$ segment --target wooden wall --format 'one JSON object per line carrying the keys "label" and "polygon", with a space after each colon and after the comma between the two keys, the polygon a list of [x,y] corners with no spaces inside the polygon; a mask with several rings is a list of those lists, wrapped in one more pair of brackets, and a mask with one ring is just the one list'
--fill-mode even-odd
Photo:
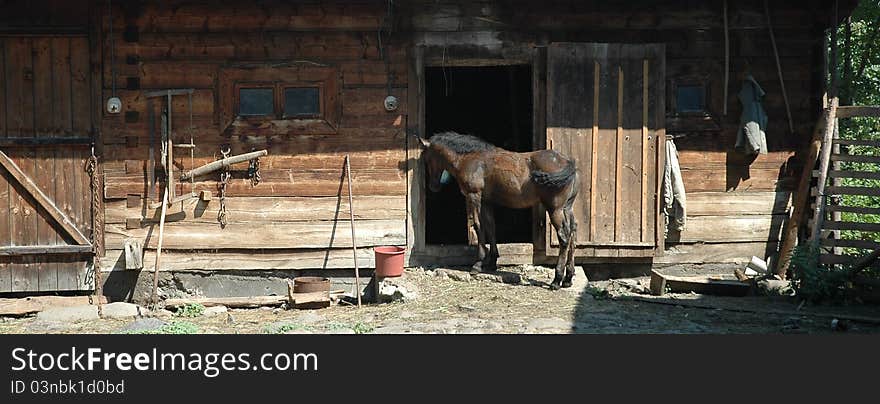
{"label": "wooden wall", "polygon": [[[174,88],[195,88],[193,108],[195,159],[184,149],[175,149],[176,173],[218,159],[222,145],[229,144],[234,154],[265,148],[269,154],[261,159],[261,182],[254,187],[246,176],[247,162],[234,166],[227,192],[228,225],[222,230],[218,221],[218,171],[195,180],[194,191],[211,190],[215,198],[208,203],[191,201],[170,206],[164,240],[163,269],[256,269],[352,267],[347,183],[342,182],[344,155],[350,154],[358,247],[405,244],[405,171],[406,80],[405,49],[392,39],[384,38],[381,51],[377,34],[386,12],[382,1],[281,2],[142,1],[139,6],[114,9],[113,36],[105,14],[103,44],[107,50],[114,41],[115,57],[106,52],[102,68],[104,99],[110,96],[115,71],[117,93],[123,103],[123,114],[105,114],[102,123],[105,155],[106,255],[101,261],[102,268],[124,268],[120,250],[126,237],[140,239],[148,250],[143,264],[151,270],[158,236],[158,209],[147,209],[137,198],[147,195],[145,170],[149,147],[146,91]],[[221,71],[231,66],[272,66],[280,63],[304,68],[317,64],[334,69],[338,82],[338,126],[333,134],[287,133],[267,134],[256,129],[240,136],[227,133],[219,111],[227,100]],[[189,143],[186,97],[177,97],[173,105],[174,142]],[[400,100],[401,109],[387,113],[382,104],[389,88]],[[358,253],[361,267],[372,265],[372,250],[365,248]],[[189,193],[192,185],[188,182],[179,184],[178,193]]]}
{"label": "wooden wall", "polygon": [[[723,63],[721,1],[637,1],[615,6],[612,2],[542,1],[394,1],[394,35],[382,39],[384,53],[379,49],[378,30],[387,14],[385,1],[360,0],[321,2],[218,2],[181,0],[128,2],[136,6],[116,6],[112,22],[103,15],[102,43],[105,50],[101,68],[103,99],[109,98],[114,83],[124,105],[122,115],[104,114],[101,124],[105,160],[106,256],[100,261],[103,269],[124,267],[120,257],[123,240],[133,236],[149,247],[144,263],[150,270],[158,231],[156,210],[134,201],[147,194],[145,170],[149,141],[145,90],[194,87],[195,161],[183,150],[175,150],[176,161],[183,170],[217,159],[222,144],[230,144],[235,152],[266,148],[270,155],[262,159],[262,183],[253,187],[245,176],[246,164],[235,167],[227,193],[229,225],[222,230],[216,220],[218,202],[177,204],[170,209],[165,243],[168,269],[245,269],[351,267],[348,222],[347,187],[341,182],[343,155],[351,154],[359,246],[406,243],[407,157],[404,132],[407,122],[408,50],[412,44],[425,46],[425,62],[435,64],[469,59],[532,62],[532,47],[558,42],[666,43],[667,78],[698,73],[710,76],[711,110],[721,117]],[[796,131],[789,134],[761,0],[730,1],[732,70],[727,114],[718,133],[692,134],[676,140],[690,203],[688,230],[668,243],[669,254],[655,262],[723,262],[765,255],[774,248],[787,211],[787,198],[797,166],[789,162],[810,133],[820,108],[821,30],[827,25],[830,2],[818,0],[771,2],[772,15]],[[265,65],[279,62],[330,66],[338,71],[340,120],[336,134],[317,134],[233,136],[224,133],[219,110],[226,97],[220,92],[221,68],[243,63]],[[771,120],[768,135],[769,153],[751,161],[733,151],[740,108],[736,95],[745,61],[768,94],[765,105]],[[187,114],[174,114],[175,142],[188,142]],[[381,107],[388,88],[400,99],[400,110],[388,113]],[[196,181],[193,189],[217,192],[216,173]],[[361,249],[361,265],[371,265],[371,251]],[[176,98],[173,110],[186,112],[185,98]],[[190,192],[190,183],[183,183],[177,192]]]}
{"label": "wooden wall", "polygon": [[[665,256],[655,259],[654,263],[746,262],[753,254],[763,258],[775,251],[782,224],[787,220],[788,200],[799,166],[793,157],[809,137],[821,107],[822,31],[828,24],[833,1],[770,1],[771,16],[795,127],[794,133],[790,133],[763,7],[761,0],[729,1],[731,67],[727,116],[723,116],[724,35],[722,1],[639,1],[627,2],[521,1],[416,1],[401,4],[401,30],[413,32],[414,43],[425,46],[425,59],[436,65],[498,61],[532,63],[529,48],[555,42],[666,43],[666,79],[696,75],[709,77],[709,109],[719,119],[720,131],[704,133],[669,133],[684,136],[676,139],[688,200],[688,224],[684,233],[670,235]],[[746,64],[767,93],[764,106],[769,116],[767,138],[769,153],[752,160],[734,150],[741,107],[737,98]],[[845,14],[851,2],[841,2],[841,15]]]}

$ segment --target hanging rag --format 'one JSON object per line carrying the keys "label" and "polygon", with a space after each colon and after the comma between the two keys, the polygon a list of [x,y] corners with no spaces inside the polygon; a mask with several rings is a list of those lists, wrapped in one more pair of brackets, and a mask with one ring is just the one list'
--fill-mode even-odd
{"label": "hanging rag", "polygon": [[665,221],[666,235],[670,230],[678,232],[684,230],[686,222],[686,197],[685,190],[679,163],[677,149],[672,139],[666,139],[666,154],[663,183],[663,199],[664,203],[663,210]]}
{"label": "hanging rag", "polygon": [[751,74],[747,74],[743,83],[743,86],[738,95],[743,108],[739,130],[735,147],[737,150],[750,155],[761,154],[767,154],[767,150],[765,130],[767,129],[768,118],[762,105],[762,99],[766,94]]}

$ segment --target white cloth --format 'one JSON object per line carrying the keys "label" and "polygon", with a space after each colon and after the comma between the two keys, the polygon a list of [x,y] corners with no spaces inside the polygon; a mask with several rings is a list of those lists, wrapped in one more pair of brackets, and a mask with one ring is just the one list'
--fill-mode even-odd
{"label": "white cloth", "polygon": [[685,227],[686,223],[686,197],[685,190],[678,159],[678,155],[676,147],[672,139],[666,139],[666,156],[663,181],[663,210],[667,235],[670,230],[678,232],[682,231]]}

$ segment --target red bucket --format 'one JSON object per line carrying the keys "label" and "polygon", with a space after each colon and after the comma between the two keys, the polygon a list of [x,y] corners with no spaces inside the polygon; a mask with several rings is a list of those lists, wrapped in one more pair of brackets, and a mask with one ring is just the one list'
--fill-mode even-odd
{"label": "red bucket", "polygon": [[376,268],[374,273],[378,277],[400,277],[403,273],[405,248],[396,246],[384,246],[380,247],[374,247],[375,261]]}

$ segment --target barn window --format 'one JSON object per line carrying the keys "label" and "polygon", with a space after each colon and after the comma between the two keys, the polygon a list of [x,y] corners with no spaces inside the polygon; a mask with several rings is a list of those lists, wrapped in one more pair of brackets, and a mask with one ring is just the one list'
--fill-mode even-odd
{"label": "barn window", "polygon": [[706,111],[705,100],[705,87],[701,84],[688,84],[678,86],[676,89],[675,99],[676,111],[680,113],[700,113]]}
{"label": "barn window", "polygon": [[275,114],[274,89],[270,87],[268,88],[260,87],[250,88],[245,87],[239,88],[238,95],[238,116],[268,116]]}
{"label": "barn window", "polygon": [[327,66],[296,65],[282,66],[272,65],[256,66],[249,64],[221,68],[219,77],[220,115],[222,131],[228,135],[261,135],[336,134],[341,111],[339,87],[339,72],[336,68]]}
{"label": "barn window", "polygon": [[283,110],[283,114],[285,118],[294,117],[316,117],[321,115],[320,90],[318,87],[288,87],[284,89]]}

